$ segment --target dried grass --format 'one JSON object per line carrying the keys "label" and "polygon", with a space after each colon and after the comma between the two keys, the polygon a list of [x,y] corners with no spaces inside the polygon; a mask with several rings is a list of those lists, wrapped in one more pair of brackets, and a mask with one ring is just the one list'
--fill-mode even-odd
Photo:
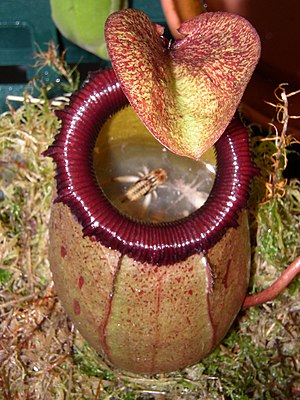
{"label": "dried grass", "polygon": [[[47,231],[53,180],[53,167],[50,160],[43,157],[42,153],[52,141],[53,135],[59,130],[59,123],[55,117],[53,102],[46,100],[33,105],[25,95],[24,104],[19,108],[2,115],[0,121],[0,178],[1,186],[0,197],[1,221],[0,232],[0,399],[197,399],[273,399],[300,398],[299,281],[295,283],[277,300],[241,313],[235,324],[221,345],[203,362],[182,371],[159,376],[147,377],[129,374],[109,369],[86,344],[66,316],[55,294],[47,256],[48,235]],[[284,196],[272,196],[260,203],[276,209],[276,224],[270,209],[262,210],[254,206],[257,220],[252,283],[253,290],[267,286],[299,251],[300,198],[298,181],[284,182]],[[274,156],[279,143],[274,141],[255,141],[256,158],[261,161]],[[261,181],[255,183],[253,198],[265,197],[266,184]],[[264,182],[268,182],[274,162],[269,160],[262,166]],[[277,241],[263,241],[270,234],[278,239],[278,231],[281,235]],[[277,182],[282,186],[280,173]],[[272,215],[267,222],[263,219]]]}

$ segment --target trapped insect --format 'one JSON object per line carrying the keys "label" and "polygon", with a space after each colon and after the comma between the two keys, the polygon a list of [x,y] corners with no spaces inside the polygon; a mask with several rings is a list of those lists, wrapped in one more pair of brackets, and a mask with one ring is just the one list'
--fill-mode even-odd
{"label": "trapped insect", "polygon": [[[162,168],[156,168],[151,171],[143,176],[134,183],[126,192],[123,196],[121,200],[122,203],[128,201],[132,202],[137,200],[146,195],[154,191],[157,187],[161,185],[166,181],[167,177],[167,172]],[[117,177],[119,178],[114,178],[114,180],[122,180],[127,177]]]}

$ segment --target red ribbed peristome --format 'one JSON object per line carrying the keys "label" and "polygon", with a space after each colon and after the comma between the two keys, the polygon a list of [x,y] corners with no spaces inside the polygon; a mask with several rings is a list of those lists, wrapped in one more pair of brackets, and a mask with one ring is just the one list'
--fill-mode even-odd
{"label": "red ribbed peristome", "polygon": [[185,259],[195,253],[208,251],[219,240],[228,228],[237,226],[237,219],[239,211],[247,206],[249,186],[255,171],[251,159],[248,132],[237,118],[233,118],[224,133],[215,145],[217,161],[217,173],[213,188],[207,200],[203,206],[187,217],[176,221],[156,224],[137,221],[123,214],[110,203],[97,183],[93,168],[93,151],[98,134],[106,120],[112,115],[128,104],[127,100],[112,69],[91,74],[88,81],[77,93],[72,96],[70,105],[57,114],[62,121],[62,127],[54,142],[44,154],[51,156],[56,164],[57,197],[56,201],[62,202],[68,206],[81,224],[84,235],[93,236],[103,245],[117,250],[139,261],[159,265],[171,264]]}

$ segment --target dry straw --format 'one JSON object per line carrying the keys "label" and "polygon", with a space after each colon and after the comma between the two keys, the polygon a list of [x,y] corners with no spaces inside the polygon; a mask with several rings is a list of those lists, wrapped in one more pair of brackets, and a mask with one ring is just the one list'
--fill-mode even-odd
{"label": "dry straw", "polygon": [[[10,106],[10,111],[1,115],[0,124],[0,223],[0,399],[200,399],[280,399],[295,398],[300,394],[299,293],[299,281],[295,282],[278,300],[241,313],[227,337],[211,356],[197,365],[182,371],[160,376],[148,377],[124,374],[106,366],[86,344],[66,316],[56,296],[51,277],[47,255],[49,214],[53,181],[53,167],[50,160],[42,156],[42,152],[48,147],[59,128],[59,123],[54,114],[54,109],[61,108],[68,100],[64,95],[61,99],[48,100],[46,96],[48,88],[41,87],[41,97],[36,99],[25,93],[18,110]],[[263,141],[253,133],[254,153],[262,172],[261,176],[254,183],[252,199],[253,225],[252,229],[254,257],[252,283],[253,290],[267,286],[299,254],[300,232],[300,203],[299,180],[287,181],[282,173],[286,164],[287,146],[293,141],[288,135],[288,97],[297,93],[286,94],[286,85],[278,87],[276,106],[279,125],[271,130]],[[71,70],[50,43],[49,52],[37,55],[40,66],[49,63],[62,75],[71,91],[77,87],[78,77],[75,70]]]}

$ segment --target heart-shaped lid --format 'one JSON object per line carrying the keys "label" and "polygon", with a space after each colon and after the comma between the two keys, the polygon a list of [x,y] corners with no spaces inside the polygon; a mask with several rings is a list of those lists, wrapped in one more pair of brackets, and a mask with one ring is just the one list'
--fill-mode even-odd
{"label": "heart-shaped lid", "polygon": [[164,28],[151,22],[143,12],[131,8],[111,14],[106,22],[105,31],[106,41],[113,68],[127,98],[146,127],[163,145],[175,153],[197,159],[218,140],[232,118],[258,61],[260,54],[260,40],[255,30],[247,20],[237,15],[224,12],[204,13],[191,20],[184,22],[179,29],[182,38],[171,43],[162,36]]}

